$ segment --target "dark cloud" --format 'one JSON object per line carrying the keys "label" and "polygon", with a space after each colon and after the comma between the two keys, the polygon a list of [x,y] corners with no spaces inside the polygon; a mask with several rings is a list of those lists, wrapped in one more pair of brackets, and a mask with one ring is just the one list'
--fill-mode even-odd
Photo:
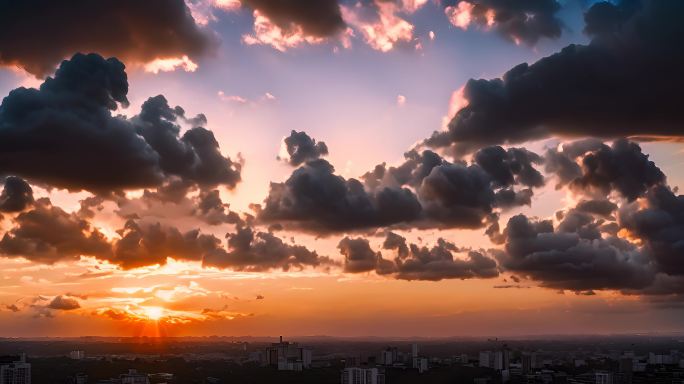
{"label": "dark cloud", "polygon": [[103,234],[75,214],[67,213],[58,207],[52,206],[47,199],[38,199],[34,209],[19,214],[14,220],[15,226],[6,232],[0,241],[0,253],[7,256],[24,257],[30,260],[46,263],[53,263],[57,261],[69,259],[78,259],[81,255],[94,256],[106,260],[111,254],[111,249],[107,239]]}
{"label": "dark cloud", "polygon": [[281,269],[302,268],[306,266],[333,265],[332,261],[302,246],[286,244],[279,238],[269,233],[255,231],[250,227],[238,227],[236,232],[226,234],[228,249],[224,248],[221,240],[213,235],[201,233],[198,228],[183,233],[176,228],[155,223],[140,223],[130,219],[120,232],[121,239],[113,243],[113,257],[111,261],[125,269],[157,264],[164,265],[168,257],[189,261],[201,261],[204,266],[246,271],[264,271],[272,269]]}
{"label": "dark cloud", "polygon": [[12,257],[25,257],[30,260],[48,264],[67,259],[77,259],[81,256],[92,256],[116,265],[123,269],[166,264],[168,258],[179,260],[201,262],[206,266],[248,271],[262,271],[278,268],[285,270],[319,265],[332,266],[335,262],[302,246],[287,244],[273,234],[255,231],[249,227],[243,227],[246,221],[239,220],[237,232],[228,234],[228,250],[224,246],[222,240],[211,234],[202,233],[198,228],[183,232],[172,226],[140,219],[128,219],[123,228],[117,231],[118,237],[108,239],[87,221],[88,215],[82,212],[68,213],[57,207],[52,206],[48,199],[38,199],[33,209],[19,214],[14,218],[14,227],[7,231],[0,241],[0,254]]}
{"label": "dark cloud", "polygon": [[257,214],[261,221],[288,223],[308,231],[325,232],[377,227],[415,220],[420,215],[421,207],[415,195],[406,188],[383,187],[371,192],[366,191],[362,183],[355,179],[347,179],[334,174],[334,167],[325,160],[319,159],[307,163],[294,171],[285,183],[271,183],[269,194],[265,200],[263,209]]}
{"label": "dark cloud", "polygon": [[286,271],[294,268],[301,269],[307,266],[332,265],[333,263],[329,258],[319,255],[303,246],[286,244],[279,238],[270,233],[254,231],[251,227],[239,227],[236,232],[227,234],[228,244],[228,251],[220,251],[208,252],[204,258],[203,265],[249,271],[264,271],[272,269],[281,269]]}
{"label": "dark cloud", "polygon": [[425,216],[443,226],[465,228],[478,228],[484,225],[492,216],[495,200],[495,194],[491,186],[490,176],[480,167],[476,165],[467,166],[459,163],[436,166],[424,180],[417,191],[423,206]]}
{"label": "dark cloud", "polygon": [[134,268],[151,265],[164,265],[169,257],[180,260],[201,261],[207,253],[222,251],[221,240],[212,235],[200,233],[198,229],[191,230],[183,233],[174,227],[163,226],[159,223],[139,223],[133,220],[128,220],[123,228],[118,231],[121,238],[112,243],[113,254],[110,261],[125,269]]}
{"label": "dark cloud", "polygon": [[530,204],[533,191],[529,188],[517,190],[512,186],[520,184],[527,186],[541,186],[544,182],[542,175],[533,166],[542,162],[541,157],[524,149],[514,148],[506,150],[496,146],[479,154],[479,163],[469,165],[464,162],[450,163],[437,154],[428,150],[421,152],[413,150],[405,153],[405,161],[397,166],[378,165],[361,177],[363,184],[355,179],[345,179],[334,174],[334,168],[326,161],[321,159],[310,161],[292,173],[285,183],[272,183],[263,208],[257,211],[257,218],[266,223],[275,222],[317,233],[337,232],[349,230],[359,230],[386,226],[470,228],[480,228],[496,218],[498,210]]}
{"label": "dark cloud", "polygon": [[202,190],[197,197],[197,208],[194,214],[210,225],[218,225],[223,223],[236,224],[244,223],[239,214],[229,209],[229,204],[223,203],[218,190],[214,189],[215,190]]}
{"label": "dark cloud", "polygon": [[32,187],[22,179],[17,177],[10,176],[5,178],[3,191],[0,195],[0,212],[19,212],[24,210],[33,204],[34,200]]}
{"label": "dark cloud", "polygon": [[384,274],[394,272],[394,267],[391,261],[383,259],[381,254],[372,250],[368,240],[364,238],[354,238],[344,237],[338,244],[338,248],[340,252],[344,257],[344,271],[350,273],[357,273],[375,271],[379,274]]}
{"label": "dark cloud", "polygon": [[552,148],[548,149],[544,156],[545,171],[556,176],[558,182],[555,188],[559,189],[581,176],[581,169],[578,163],[578,159],[589,152],[601,149],[605,145],[602,141],[592,138],[588,138],[568,143],[564,143],[558,148]]}
{"label": "dark cloud", "polygon": [[10,311],[13,312],[19,312],[21,311],[19,307],[15,304],[10,304],[12,305],[5,305],[5,308]]}
{"label": "dark cloud", "polygon": [[[517,43],[522,42],[533,46],[540,38],[559,38],[564,24],[555,14],[562,8],[557,0],[530,0],[518,1],[496,0],[462,0],[466,3],[472,4],[471,16],[472,21],[484,27],[491,27],[507,39]],[[455,4],[458,6],[461,0]]]}
{"label": "dark cloud", "polygon": [[665,176],[653,162],[649,160],[649,156],[641,152],[641,148],[635,143],[622,139],[614,142],[611,147],[604,145],[598,150],[588,154],[581,160],[582,175],[571,182],[573,187],[596,189],[605,195],[612,190],[616,190],[629,200],[633,200],[642,195],[651,186],[665,183]]}
{"label": "dark cloud", "polygon": [[527,206],[531,206],[533,193],[532,189],[524,189],[517,191],[510,189],[503,189],[495,192],[495,204],[499,207],[505,209],[527,205]]}
{"label": "dark cloud", "polygon": [[661,185],[653,187],[649,190],[643,201],[638,201],[621,207],[619,211],[619,222],[621,227],[629,231],[631,235],[636,237],[644,242],[645,252],[655,260],[661,272],[671,275],[684,275],[684,196],[675,194],[670,188]]}
{"label": "dark cloud", "polygon": [[615,190],[629,200],[633,200],[642,195],[650,187],[654,185],[665,184],[666,178],[660,169],[649,159],[649,155],[643,153],[639,145],[625,139],[615,140],[610,147],[595,139],[587,139],[564,144],[560,149],[548,149],[545,156],[546,171],[556,176],[558,181],[557,188],[567,185],[576,192],[580,192],[598,198],[604,197]]}
{"label": "dark cloud", "polygon": [[617,210],[618,206],[612,202],[608,200],[582,200],[577,204],[576,209],[578,211],[597,215],[606,217],[611,215]]}
{"label": "dark cloud", "polygon": [[39,77],[51,73],[60,61],[78,51],[97,52],[109,56],[115,56],[132,63],[145,63],[155,59],[187,56],[194,59],[212,50],[216,43],[214,38],[196,24],[183,0],[101,0],[94,2],[87,0],[72,0],[66,8],[62,2],[47,0],[28,0],[24,1],[2,0],[0,4],[0,65],[18,66]]}
{"label": "dark cloud", "polygon": [[382,246],[383,249],[390,249],[396,250],[399,258],[407,258],[410,251],[405,238],[393,232],[388,232]]}
{"label": "dark cloud", "polygon": [[[145,189],[140,197],[131,198],[119,193],[106,197],[116,203],[118,208],[115,212],[122,218],[144,218],[148,217],[163,218],[169,220],[176,218],[185,219],[194,218],[210,225],[233,224],[250,224],[254,218],[249,215],[242,215],[230,210],[229,204],[223,202],[218,189],[210,189],[200,188],[193,182],[177,178],[172,178],[155,189]],[[84,204],[89,203],[97,203],[85,200],[81,202],[82,210],[86,214]]]}
{"label": "dark cloud", "polygon": [[563,220],[555,230],[551,221],[534,221],[523,215],[517,215],[510,219],[504,231],[505,247],[504,251],[493,251],[503,269],[538,281],[544,287],[577,291],[608,289],[642,289],[650,285],[654,278],[653,270],[648,259],[643,256],[635,246],[624,240],[612,236],[597,237],[593,231],[584,231],[592,222],[578,222],[571,225]]}
{"label": "dark cloud", "polygon": [[71,60],[62,62],[54,77],[48,79],[37,89],[18,88],[10,92],[0,106],[0,172],[27,178],[30,182],[75,190],[87,190],[101,193],[112,190],[156,186],[172,176],[204,186],[225,185],[233,188],[240,179],[240,164],[234,162],[220,153],[218,143],[211,132],[201,127],[194,127],[181,134],[178,120],[186,120],[182,108],[171,108],[163,96],[153,97],[144,103],[140,114],[130,119],[110,114],[118,105],[128,105],[127,95],[128,85],[124,65],[115,58],[106,59],[94,54],[87,55],[77,54]]}
{"label": "dark cloud", "polygon": [[288,155],[288,157],[283,159],[293,166],[298,166],[307,161],[314,160],[319,158],[328,154],[328,149],[325,143],[321,141],[319,142],[309,136],[303,131],[299,132],[292,130],[289,136],[284,138],[283,141],[284,148]]}
{"label": "dark cloud", "polygon": [[523,148],[510,148],[506,150],[499,146],[491,146],[480,150],[474,155],[474,161],[488,173],[492,178],[495,186],[502,187],[507,187],[516,184],[521,184],[530,187],[540,187],[544,185],[544,179],[541,173],[534,168],[533,163],[538,165],[542,163],[542,158],[538,155]]}
{"label": "dark cloud", "polygon": [[186,181],[190,181],[203,185],[212,185],[223,184],[232,187],[240,180],[240,165],[234,163],[220,153],[219,146],[212,132],[202,127],[193,127],[180,136],[181,127],[175,121],[185,118],[184,111],[179,107],[171,108],[164,96],[158,95],[147,100],[142,106],[140,114],[132,119],[138,134],[144,138],[146,142],[159,156],[159,166],[166,175],[175,175]]}
{"label": "dark cloud", "polygon": [[243,3],[247,6],[256,10],[261,14],[267,17],[275,24],[286,31],[291,31],[297,27],[301,27],[302,31],[307,35],[318,37],[325,37],[334,35],[343,30],[345,26],[337,0],[244,0]]}
{"label": "dark cloud", "polygon": [[[454,244],[443,239],[438,239],[437,244],[430,248],[413,244],[406,246],[405,238],[400,240],[395,233],[393,237],[388,235],[382,247],[386,249],[396,249],[398,254],[394,261],[396,268],[395,278],[406,280],[421,280],[438,281],[444,279],[490,278],[498,276],[497,264],[494,260],[477,251],[459,248]],[[453,253],[461,253],[466,256],[462,258],[455,258]],[[403,252],[404,248],[408,248],[408,252]]]}
{"label": "dark cloud", "polygon": [[47,308],[57,310],[61,310],[66,311],[78,309],[81,307],[78,301],[73,298],[60,295],[53,298],[47,306]]}
{"label": "dark cloud", "polygon": [[529,65],[525,63],[512,68],[501,78],[490,80],[469,80],[463,91],[469,105],[460,110],[449,124],[448,131],[435,133],[426,143],[432,146],[456,145],[456,149],[472,151],[484,145],[521,142],[553,135],[609,137],[641,136],[680,139],[684,133],[681,128],[682,114],[677,95],[684,86],[681,70],[684,63],[684,51],[680,40],[684,33],[684,25],[681,21],[684,10],[684,3],[677,1],[643,0],[638,6],[621,9],[618,23],[614,18],[594,18],[597,7],[621,7],[604,3],[594,5],[588,13],[588,28],[590,32],[611,31],[595,35],[589,45],[570,45],[559,52]]}
{"label": "dark cloud", "polygon": [[426,176],[428,176],[434,167],[449,163],[433,151],[427,150],[420,152],[412,150],[404,154],[405,161],[397,167],[392,166],[388,167],[384,163],[376,166],[372,171],[366,173],[362,177],[366,186],[373,190],[380,186],[405,186],[418,187]]}
{"label": "dark cloud", "polygon": [[[397,251],[393,260],[383,258],[381,253],[373,250],[370,245],[368,240],[364,238],[343,238],[337,246],[344,258],[344,271],[350,273],[358,273],[375,271],[379,275],[386,275],[396,279],[437,281],[445,279],[489,278],[499,276],[496,262],[482,253],[467,249],[461,249],[454,244],[443,239],[438,239],[437,244],[430,248],[413,244],[408,244],[405,238],[393,232],[389,232],[384,240],[383,249]],[[461,257],[454,257],[454,254],[461,254]]]}

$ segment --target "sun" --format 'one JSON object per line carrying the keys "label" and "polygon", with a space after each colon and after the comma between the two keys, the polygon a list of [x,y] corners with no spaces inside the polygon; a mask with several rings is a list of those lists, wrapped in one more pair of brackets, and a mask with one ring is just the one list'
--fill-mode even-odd
{"label": "sun", "polygon": [[154,321],[158,321],[160,319],[165,316],[165,312],[164,308],[160,307],[143,307],[143,312],[145,316],[149,319]]}

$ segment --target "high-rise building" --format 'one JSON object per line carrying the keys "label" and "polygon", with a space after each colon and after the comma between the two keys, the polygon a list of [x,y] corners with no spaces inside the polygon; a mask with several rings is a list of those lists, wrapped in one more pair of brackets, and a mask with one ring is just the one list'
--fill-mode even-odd
{"label": "high-rise building", "polygon": [[85,358],[85,352],[81,350],[74,350],[69,353],[69,357],[72,359],[76,360],[80,360]]}
{"label": "high-rise building", "polygon": [[536,368],[536,354],[534,353],[523,353],[521,359],[522,373],[526,374],[531,372]]}
{"label": "high-rise building", "polygon": [[0,384],[31,384],[31,365],[26,362],[25,355],[23,354],[17,356],[0,356]]}
{"label": "high-rise building", "polygon": [[493,364],[492,368],[499,371],[504,370],[504,355],[503,351],[495,351],[493,357]]}
{"label": "high-rise building", "polygon": [[387,347],[385,350],[381,351],[380,356],[379,363],[383,365],[391,365],[395,363],[399,362],[399,353],[397,348],[395,347],[389,348],[391,347]]}
{"label": "high-rise building", "polygon": [[341,384],[385,384],[385,378],[384,373],[377,368],[348,367],[350,368],[344,368],[341,375]]}
{"label": "high-rise building", "polygon": [[481,351],[479,354],[479,366],[481,367],[485,367],[489,368],[492,367],[491,361],[492,357],[490,351]]}
{"label": "high-rise building", "polygon": [[311,349],[299,346],[298,343],[291,343],[283,340],[281,335],[279,343],[272,343],[271,347],[267,348],[263,355],[262,365],[277,367],[278,370],[295,371],[299,371],[310,368],[312,360],[312,353]]}

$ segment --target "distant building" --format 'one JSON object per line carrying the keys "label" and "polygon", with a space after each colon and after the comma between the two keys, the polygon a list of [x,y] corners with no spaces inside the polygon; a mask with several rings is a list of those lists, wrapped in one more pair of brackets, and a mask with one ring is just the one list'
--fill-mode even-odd
{"label": "distant building", "polygon": [[395,347],[389,348],[391,347],[387,347],[385,350],[381,351],[379,362],[379,364],[384,365],[392,365],[395,363],[399,362],[399,353],[397,348]]}
{"label": "distant building", "polygon": [[31,365],[26,362],[25,355],[23,354],[17,356],[0,356],[0,384],[31,384]]}
{"label": "distant building", "polygon": [[596,372],[595,375],[595,384],[613,384],[613,374],[610,372]]}
{"label": "distant building", "polygon": [[74,384],[87,384],[88,382],[88,377],[87,375],[83,373],[79,373],[70,378],[68,382]]}
{"label": "distant building", "polygon": [[522,371],[523,375],[531,372],[536,368],[536,354],[534,353],[523,353],[521,359]]}
{"label": "distant building", "polygon": [[85,358],[85,352],[81,350],[70,351],[69,356],[70,358],[76,360],[80,360]]}
{"label": "distant building", "polygon": [[479,354],[479,367],[491,368],[492,366],[491,359],[492,361],[492,355],[490,351],[481,351]]}
{"label": "distant building", "polygon": [[278,370],[291,371],[299,371],[310,368],[312,359],[312,352],[310,348],[301,347],[296,343],[284,342],[281,335],[279,343],[272,343],[271,347],[267,348],[262,357],[262,365],[277,367]]}
{"label": "distant building", "polygon": [[384,373],[377,368],[370,368],[350,367],[348,368],[344,368],[341,375],[341,384],[385,384],[385,378]]}
{"label": "distant building", "polygon": [[119,377],[121,384],[151,384],[147,375],[138,373],[136,369],[130,369],[128,373],[120,375]]}

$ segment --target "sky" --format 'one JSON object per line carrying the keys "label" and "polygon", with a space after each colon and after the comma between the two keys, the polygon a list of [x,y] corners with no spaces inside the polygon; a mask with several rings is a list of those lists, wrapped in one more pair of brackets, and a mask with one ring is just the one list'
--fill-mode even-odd
{"label": "sky", "polygon": [[98,1],[0,0],[0,331],[0,337],[85,336],[295,336],[390,337],[513,336],[566,334],[668,333],[684,331],[684,198],[677,187],[684,181],[683,118],[680,102],[684,3],[659,0],[541,0],[516,2],[499,0],[110,0]]}

